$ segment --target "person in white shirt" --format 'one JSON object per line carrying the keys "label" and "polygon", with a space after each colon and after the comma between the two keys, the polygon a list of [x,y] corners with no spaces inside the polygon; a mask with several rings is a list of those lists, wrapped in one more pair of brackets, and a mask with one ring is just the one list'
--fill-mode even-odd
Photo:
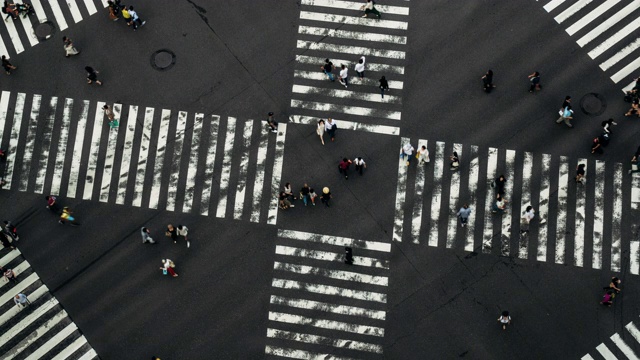
{"label": "person in white shirt", "polygon": [[348,68],[343,64],[341,67],[339,78],[340,83],[345,86],[346,89],[348,86]]}
{"label": "person in white shirt", "polygon": [[365,62],[365,58],[363,55],[359,60],[357,64],[355,66],[355,70],[358,75],[360,79],[364,78]]}
{"label": "person in white shirt", "polygon": [[355,164],[355,168],[357,172],[361,175],[363,175],[363,168],[366,168],[366,164],[362,157],[356,157],[353,162]]}
{"label": "person in white shirt", "polygon": [[531,207],[533,206],[527,206],[527,207],[523,216],[522,217],[522,221],[520,233],[525,235],[529,233],[529,228],[530,222],[535,216],[535,210]]}
{"label": "person in white shirt", "polygon": [[502,329],[505,330],[507,325],[509,325],[511,321],[511,318],[508,311],[503,311],[501,316],[498,318],[498,322],[500,322],[502,326]]}
{"label": "person in white shirt", "polygon": [[409,143],[406,143],[401,149],[401,153],[400,151],[401,156],[405,161],[406,159],[406,165],[409,166],[414,150],[415,150],[413,146]]}
{"label": "person in white shirt", "polygon": [[178,225],[176,229],[177,235],[180,236],[184,237],[185,240],[187,244],[187,248],[191,247],[190,246],[190,243],[187,237],[188,235],[188,229],[186,226],[182,225]]}
{"label": "person in white shirt", "polygon": [[326,122],[325,123],[325,129],[328,134],[329,135],[332,142],[335,140],[335,134],[337,127],[336,123],[331,119],[333,118],[328,118]]}
{"label": "person in white shirt", "polygon": [[429,162],[430,162],[429,153],[426,147],[426,146],[423,145],[418,151],[419,159],[419,164],[425,164]]}

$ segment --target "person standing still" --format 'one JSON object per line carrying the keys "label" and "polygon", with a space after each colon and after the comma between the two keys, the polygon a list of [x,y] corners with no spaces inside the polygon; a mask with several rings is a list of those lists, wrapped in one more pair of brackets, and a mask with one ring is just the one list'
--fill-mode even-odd
{"label": "person standing still", "polygon": [[380,19],[381,17],[381,13],[375,8],[373,0],[367,0],[367,2],[365,5],[361,6],[360,10],[364,10],[365,14],[361,16],[363,17],[367,17],[369,13],[373,13],[375,15]]}
{"label": "person standing still", "polygon": [[186,226],[182,225],[178,225],[176,231],[178,236],[182,236],[186,242],[188,249],[190,246],[190,242],[188,239],[188,229]]}
{"label": "person standing still", "polygon": [[364,78],[365,64],[365,58],[363,55],[359,60],[357,64],[355,66],[355,70],[358,75],[359,78],[362,79]]}
{"label": "person standing still", "polygon": [[328,134],[329,135],[332,142],[335,140],[335,134],[337,129],[337,125],[333,120],[332,118],[328,118],[326,123],[325,124],[325,129]]}
{"label": "person standing still", "polygon": [[468,204],[465,203],[462,208],[460,208],[457,214],[457,215],[460,219],[461,224],[461,228],[466,226],[471,213],[471,209],[469,208]]}
{"label": "person standing still", "polygon": [[322,145],[326,145],[324,143],[325,123],[322,119],[318,121],[316,132],[317,134],[320,138]]}
{"label": "person standing still", "polygon": [[146,21],[142,21],[139,17],[133,6],[129,6],[129,10],[128,11],[132,19],[133,29],[135,31],[137,30],[138,26],[142,26],[146,24]]}
{"label": "person standing still", "polygon": [[341,68],[339,78],[340,83],[346,88],[348,87],[348,68],[343,64],[342,63]]}
{"label": "person standing still", "polygon": [[9,75],[11,74],[11,70],[13,70],[17,69],[17,67],[12,65],[6,57],[5,55],[2,55],[1,59],[2,63],[2,67],[3,67],[7,75]]}
{"label": "person standing still", "polygon": [[381,98],[384,99],[384,93],[389,90],[389,86],[385,76],[382,76],[380,80],[379,81],[380,85],[379,86],[381,93]]}
{"label": "person standing still", "polygon": [[323,71],[328,77],[330,81],[334,82],[335,80],[335,76],[332,72],[335,68],[334,64],[327,58],[325,59],[325,63],[321,68]]}
{"label": "person standing still", "polygon": [[363,169],[364,169],[367,167],[365,162],[362,157],[356,157],[353,162],[355,165],[356,172],[358,172],[362,177],[363,173]]}
{"label": "person standing still", "polygon": [[99,85],[102,85],[102,82],[97,79],[97,75],[99,72],[91,67],[87,66],[86,65],[85,69],[87,73],[87,80],[88,84],[92,84],[92,82],[94,82]]}
{"label": "person standing still", "polygon": [[141,233],[143,244],[148,242],[152,244],[154,244],[156,243],[150,235],[150,231],[148,228],[144,227],[141,228]]}
{"label": "person standing still", "polygon": [[80,53],[74,46],[70,38],[69,38],[65,36],[63,38],[63,47],[65,51],[65,55],[67,58],[71,56],[76,55]]}

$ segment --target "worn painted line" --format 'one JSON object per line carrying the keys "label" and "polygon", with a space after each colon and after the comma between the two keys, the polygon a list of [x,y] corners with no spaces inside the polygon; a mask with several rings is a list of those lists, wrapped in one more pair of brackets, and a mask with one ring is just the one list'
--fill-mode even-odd
{"label": "worn painted line", "polygon": [[51,187],[50,194],[59,194],[60,190],[63,172],[65,164],[66,150],[69,138],[69,131],[73,106],[73,99],[67,98],[66,97],[63,110],[62,123],[60,127],[60,132],[55,160],[53,177],[51,183]]}
{"label": "worn painted line", "polygon": [[39,23],[42,23],[48,20],[47,19],[44,9],[41,4],[40,0],[31,0],[30,2],[32,5]]}
{"label": "worn painted line", "polygon": [[391,252],[391,244],[373,241],[361,240],[343,237],[326,235],[290,230],[278,229],[278,237],[288,239],[298,240],[344,247],[346,246],[356,248],[375,251],[387,252]]}
{"label": "worn painted line", "polygon": [[9,101],[10,101],[11,93],[7,91],[3,91],[1,96],[0,99],[0,140],[1,140],[4,133],[5,125],[7,116]]}
{"label": "worn painted line", "polygon": [[24,46],[23,46],[13,20],[10,16],[8,19],[6,19],[7,15],[3,14],[4,22],[6,28],[10,39],[14,47],[16,54],[21,54],[24,50]]}
{"label": "worn painted line", "polygon": [[302,325],[311,326],[325,329],[341,331],[379,337],[384,337],[384,328],[372,326],[354,324],[350,323],[314,318],[278,312],[269,311],[269,320],[274,321]]}
{"label": "worn painted line", "polygon": [[604,214],[605,198],[604,194],[605,186],[605,161],[596,160],[595,175],[594,198],[594,207],[593,212],[594,216],[593,225],[593,243],[592,264],[592,268],[597,269],[602,269],[602,248],[604,225]]}
{"label": "worn painted line", "polygon": [[344,54],[350,54],[362,56],[368,56],[386,58],[398,60],[404,60],[406,55],[404,51],[371,48],[358,46],[346,45],[341,45],[323,42],[321,43],[311,41],[297,40],[297,48],[305,50],[328,52]]}
{"label": "worn painted line", "polygon": [[633,61],[617,72],[613,75],[612,74],[611,78],[614,83],[618,83],[622,80],[628,77],[639,68],[640,68],[640,57],[639,57]]}
{"label": "worn painted line", "polygon": [[210,199],[213,185],[215,159],[216,157],[217,141],[219,130],[219,123],[220,117],[213,114],[211,124],[209,142],[209,146],[207,151],[203,189],[201,199],[201,207],[200,214],[208,217],[210,203]]}
{"label": "worn painted line", "polygon": [[285,357],[295,359],[309,360],[314,359],[321,360],[319,359],[334,360],[356,360],[352,358],[334,356],[333,354],[325,353],[318,353],[301,350],[298,349],[284,348],[276,346],[266,345],[265,348],[265,354],[274,356]]}
{"label": "worn painted line", "polygon": [[497,148],[489,148],[488,153],[487,176],[485,207],[484,229],[483,234],[483,243],[482,247],[483,253],[490,253],[493,247],[492,242],[494,236],[493,231],[493,215],[491,211],[493,202],[495,201],[495,191],[490,186],[491,182],[497,178],[497,172],[498,152]]}
{"label": "worn painted line", "polygon": [[121,161],[117,192],[116,197],[116,204],[124,204],[125,200],[129,176],[130,176],[131,160],[137,120],[138,106],[130,105],[128,114],[127,123],[124,125],[126,129]]}
{"label": "worn painted line", "polygon": [[[348,90],[344,90],[332,88],[321,88],[303,85],[298,85],[294,84],[292,88],[292,93],[297,94],[313,95],[315,97],[319,96],[340,98],[344,99],[379,103],[402,104],[402,98],[397,96],[388,95],[382,98],[379,92],[373,93],[356,92]],[[355,76],[349,79],[351,85],[360,81],[359,77]]]}
{"label": "worn painted line", "polygon": [[84,0],[85,7],[86,7],[89,14],[90,15],[96,14],[97,10],[94,3],[93,4],[93,0]]}
{"label": "worn painted line", "polygon": [[17,258],[17,257],[22,255],[18,249],[14,250],[6,253],[5,254],[1,259],[0,257],[0,267],[4,267],[13,260]]}
{"label": "worn painted line", "polygon": [[578,1],[561,13],[554,18],[555,21],[560,24],[589,4],[592,0],[578,0]]}
{"label": "worn painted line", "polygon": [[49,0],[48,2],[50,6],[54,16],[56,24],[58,25],[59,31],[62,31],[68,28],[68,26],[63,13],[61,9],[59,4],[59,0]]}
{"label": "worn painted line", "polygon": [[473,252],[475,248],[474,240],[477,206],[477,189],[479,181],[479,160],[478,153],[479,149],[478,146],[472,145],[470,156],[471,160],[469,164],[468,196],[468,201],[469,207],[472,211],[467,221],[465,241],[465,251]]}
{"label": "worn painted line", "polygon": [[383,303],[387,302],[387,294],[370,291],[355,290],[341,287],[319,284],[283,279],[274,278],[272,281],[272,287],[285,289],[305,291],[318,294],[337,296],[345,297],[359,300]]}
{"label": "worn painted line", "polygon": [[[5,324],[12,319],[22,311],[22,309],[16,306],[12,306],[0,315],[0,326]],[[36,301],[45,295],[49,293],[49,289],[45,285],[41,285],[34,291],[29,293],[28,298],[32,303]],[[51,298],[48,302],[53,302],[57,305],[57,301],[55,298]]]}
{"label": "worn painted line", "polygon": [[[115,159],[119,128],[119,126],[109,130],[108,141],[106,152],[100,191],[99,200],[101,202],[108,202],[111,187],[112,179],[113,167]],[[113,104],[112,109],[114,115],[114,119],[120,123],[122,111],[122,104]]]}
{"label": "worn painted line", "polygon": [[406,45],[407,40],[407,36],[402,36],[385,34],[364,32],[335,29],[320,27],[316,27],[300,25],[298,29],[298,33],[303,35],[320,36],[323,38],[327,37],[332,38],[345,39],[361,41],[366,41],[388,43]]}
{"label": "worn painted line", "polygon": [[567,212],[568,189],[569,175],[569,170],[568,159],[565,155],[560,157],[559,176],[559,182],[557,195],[558,199],[558,203],[556,221],[556,235],[555,258],[555,264],[563,264],[566,260],[566,254],[565,256],[566,246]]}
{"label": "worn painted line", "polygon": [[[317,81],[327,82],[329,81],[326,74],[322,72],[318,71],[313,72],[311,71],[298,70],[294,70],[294,77],[301,79]],[[366,77],[359,80],[358,78],[356,82],[350,82],[349,86],[357,88],[361,86],[375,87],[377,92],[379,89],[379,79],[372,77]],[[403,81],[391,80],[387,79],[388,84],[390,89],[397,90],[403,90]],[[372,71],[367,62],[367,72]],[[389,93],[389,90],[385,91]]]}
{"label": "worn painted line", "polygon": [[260,221],[261,209],[265,178],[265,165],[268,148],[269,132],[263,129],[260,132],[259,148],[257,152],[256,169],[254,180],[253,192],[250,194],[253,199],[251,209],[250,221],[256,223]]}
{"label": "worn painted line", "polygon": [[141,139],[136,174],[135,181],[135,185],[133,193],[132,206],[140,207],[142,203],[142,199],[144,188],[145,173],[148,166],[148,155],[149,151],[151,134],[153,125],[154,108],[148,107],[145,110],[145,115],[142,136],[141,134]]}
{"label": "worn painted line", "polygon": [[[510,212],[509,209],[505,210],[502,216],[501,243],[501,256],[510,256],[510,243],[512,227],[512,219],[513,205],[506,205],[511,207]],[[515,169],[514,167],[516,152],[513,150],[506,149],[506,154],[505,169],[506,167],[505,176],[506,178],[504,200],[512,201],[513,187],[513,183],[515,176]]]}
{"label": "worn painted line", "polygon": [[627,330],[638,343],[640,343],[640,332],[633,322],[629,322],[625,327]]}
{"label": "worn painted line", "polygon": [[592,59],[595,59],[630,34],[632,34],[640,27],[640,23],[637,19],[633,19],[630,23],[610,37],[601,43],[592,50],[587,53]]}
{"label": "worn painted line", "polygon": [[574,23],[565,30],[571,36],[592,22],[598,17],[602,15],[611,8],[615,5],[621,1],[619,0],[607,0],[595,9],[590,12],[579,20]]}
{"label": "worn painted line", "polygon": [[96,170],[99,157],[100,144],[103,127],[104,111],[103,107],[106,103],[98,101],[96,109],[95,118],[93,126],[93,132],[89,155],[89,159],[87,167],[83,198],[85,200],[91,200],[92,198]]}
{"label": "worn painted line", "polygon": [[617,360],[617,358],[608,348],[604,343],[602,343],[596,347],[596,349],[602,356],[605,360]]}
{"label": "worn painted line", "polygon": [[[425,173],[429,163],[421,165],[416,161],[418,164],[416,168],[414,200],[411,223],[411,232],[412,242],[415,244],[419,244],[422,223],[423,205],[423,196],[426,178]],[[419,139],[418,144],[416,149],[416,153],[424,146],[428,148],[428,140]],[[399,170],[402,168],[407,169],[401,162],[399,165]],[[405,171],[404,177],[405,185],[405,191],[406,189],[406,169]],[[402,144],[410,140],[407,138],[403,138]],[[396,209],[398,209],[398,204],[396,204]],[[401,207],[405,207],[403,203]]]}
{"label": "worn painted line", "polygon": [[[386,74],[395,74],[404,75],[404,66],[391,65],[368,62],[367,61],[366,68],[368,71],[379,72]],[[326,58],[322,57],[311,56],[305,55],[296,55],[295,59],[297,63],[301,64],[318,66],[318,68],[324,64]],[[352,60],[338,59],[333,58],[331,61],[335,64],[342,64],[340,63],[348,64],[352,62]],[[329,81],[327,77],[323,72],[319,71],[319,72],[323,77],[326,81]],[[389,86],[391,87],[392,82],[389,80]]]}
{"label": "worn painted line", "polygon": [[[9,140],[8,153],[6,157],[6,163],[3,178],[6,183],[3,187],[6,189],[11,189],[12,187],[14,171],[17,149],[20,142],[20,131],[23,117],[26,94],[18,92],[14,109],[14,116]],[[4,132],[5,122],[8,106],[10,96],[10,92],[3,91],[0,100],[0,121],[2,122],[0,125],[0,133]]]}
{"label": "worn painted line", "polygon": [[430,230],[428,244],[433,247],[438,247],[438,230],[442,198],[442,181],[444,165],[444,154],[445,142],[436,142],[436,152],[433,161],[434,176],[432,186],[432,195],[430,221]]}
{"label": "worn painted line", "polygon": [[82,347],[89,344],[84,336],[80,336],[50,360],[64,360],[68,358]]}
{"label": "worn painted line", "polygon": [[[387,135],[399,136],[401,128],[392,126],[370,124],[334,119],[333,119],[340,130],[345,130],[362,131]],[[289,119],[291,123],[317,126],[317,122],[319,118],[297,115],[291,115]]]}
{"label": "worn painted line", "polygon": [[[363,351],[381,354],[383,349],[381,345],[374,344],[358,341],[335,338],[330,338],[311,334],[292,332],[283,330],[268,328],[267,331],[267,337],[282,340],[294,341],[311,344],[325,346],[329,346],[356,351]],[[327,358],[333,358],[333,356]]]}
{"label": "worn painted line", "polygon": [[33,157],[33,152],[37,135],[38,119],[41,103],[41,95],[33,95],[32,105],[25,142],[26,142],[24,150],[23,149],[21,178],[19,186],[19,191],[27,191],[28,187],[31,164]]}
{"label": "worn painted line", "polygon": [[381,110],[382,109],[353,106],[348,106],[337,104],[316,102],[314,101],[305,101],[293,99],[291,101],[291,107],[330,113],[342,113],[361,116],[372,117],[385,118],[393,120],[401,120],[401,112],[397,111]]}
{"label": "worn painted line", "polygon": [[382,286],[388,286],[388,277],[384,276],[376,276],[354,272],[349,271],[335,270],[317,267],[296,264],[286,263],[276,261],[274,264],[274,270],[290,272],[303,275],[307,275],[322,276],[333,279],[363,283]]}
{"label": "worn painted line", "polygon": [[630,254],[629,258],[630,262],[630,273],[636,275],[640,275],[640,241],[632,240],[630,242]]}
{"label": "worn painted line", "polygon": [[615,163],[614,166],[613,187],[614,193],[613,199],[612,218],[611,262],[611,270],[615,272],[621,272],[622,245],[622,190],[623,166],[621,163]]}
{"label": "worn painted line", "polygon": [[83,355],[76,360],[93,360],[98,357],[98,356],[94,349],[91,349],[88,351]]}
{"label": "worn painted line", "polygon": [[[586,186],[577,187],[576,188],[576,198],[575,221],[574,257],[573,262],[574,266],[582,267],[584,260],[584,247],[585,227],[586,205]],[[587,159],[579,159],[578,164],[585,164],[585,172],[588,171]]]}
{"label": "worn painted line", "polygon": [[639,360],[638,356],[635,353],[631,347],[627,344],[626,344],[618,333],[616,333],[610,337],[613,342],[624,355],[630,360]]}
{"label": "worn painted line", "polygon": [[[17,337],[17,335],[31,325],[37,320],[42,320],[46,312],[58,305],[58,301],[53,298],[52,301],[45,302],[11,328],[4,331],[0,339],[0,346],[4,346],[9,341]],[[60,312],[48,319],[35,330],[23,337],[25,339],[5,353],[3,359],[11,359],[20,354],[22,350],[23,350],[41,337],[55,325],[63,319],[67,317],[65,311],[61,310]]]}
{"label": "worn painted line", "polygon": [[78,196],[77,191],[77,187],[79,179],[80,166],[83,162],[82,155],[87,122],[90,103],[88,100],[84,100],[82,105],[81,114],[76,126],[75,140],[72,154],[75,161],[71,161],[71,167],[69,176],[67,192],[66,196],[70,198],[74,198]]}
{"label": "worn painted line", "polygon": [[[301,5],[325,7],[341,9],[345,9],[361,11],[360,8],[362,6],[362,2],[347,1],[335,0],[302,0]],[[380,5],[376,3],[375,5],[376,9],[383,13],[387,14],[402,15],[409,15],[409,7],[405,7],[384,5]]]}
{"label": "worn painted line", "polygon": [[[524,216],[527,207],[532,206],[531,199],[531,179],[533,171],[533,154],[530,152],[524,152],[523,170],[522,181],[521,204],[520,217]],[[519,246],[518,257],[521,259],[528,259],[529,255],[529,245],[530,241],[535,242],[537,239],[531,239],[532,235],[530,231],[525,237],[521,234],[519,237]],[[540,222],[535,217],[531,222]],[[520,219],[520,224],[522,224],[522,219]],[[535,211],[539,210],[534,208]]]}
{"label": "worn painted line", "polygon": [[543,7],[545,11],[550,12],[566,1],[567,0],[552,0]]}
{"label": "worn painted line", "polygon": [[29,41],[30,46],[34,46],[38,44],[39,42],[32,25],[30,17],[25,17],[21,16],[19,17],[25,32]]}
{"label": "worn painted line", "polygon": [[49,111],[47,116],[45,119],[43,135],[39,142],[41,146],[40,151],[40,158],[38,162],[38,170],[36,174],[34,193],[43,194],[49,159],[49,157],[51,148],[52,136],[56,114],[58,97],[52,97],[49,104]]}
{"label": "worn painted line", "polygon": [[154,209],[158,208],[163,178],[162,174],[164,166],[164,161],[167,148],[168,128],[169,130],[171,115],[171,110],[163,109],[161,113],[161,120],[156,148],[156,154],[153,173],[153,180],[149,200],[149,208]]}
{"label": "worn painted line", "polygon": [[245,199],[247,195],[246,191],[247,181],[247,174],[251,145],[251,141],[253,129],[253,120],[247,120],[244,125],[242,150],[243,149],[238,176],[235,199],[233,218],[240,221],[242,218]]}
{"label": "worn painted line", "polygon": [[58,345],[69,336],[78,329],[76,325],[72,322],[62,329],[58,330],[54,336],[48,340],[26,358],[24,360],[36,360],[40,359],[47,353],[51,350]]}
{"label": "worn painted line", "polygon": [[[324,251],[306,249],[288,246],[276,245],[276,255],[293,256],[325,261],[343,262],[343,255],[342,250],[340,253]],[[385,269],[389,269],[389,260],[383,260],[362,256],[355,254],[354,257],[354,266],[364,266]]]}
{"label": "worn painted line", "polygon": [[602,34],[606,31],[612,28],[620,21],[632,13],[640,7],[640,1],[634,0],[631,2],[621,10],[617,12],[612,16],[608,17],[608,18],[586,34],[577,41],[577,44],[581,47],[583,47]]}
{"label": "worn painted line", "polygon": [[[393,241],[401,242],[402,241],[404,221],[404,209],[406,200],[407,182],[407,166],[402,158],[399,158],[398,163],[398,173],[394,212],[394,224]],[[402,137],[401,140],[401,146],[410,142],[410,138]]]}
{"label": "worn painted line", "polygon": [[235,139],[236,119],[232,117],[228,117],[227,128],[225,139],[223,161],[220,180],[218,203],[217,204],[216,217],[221,218],[225,218],[228,199],[229,186],[231,170],[231,165]]}
{"label": "worn painted line", "polygon": [[274,163],[272,172],[271,191],[271,202],[268,214],[267,224],[275,225],[277,221],[278,207],[278,197],[280,186],[284,153],[284,144],[286,136],[287,124],[281,123],[278,126],[278,131],[276,139],[276,146],[274,158]]}
{"label": "worn painted line", "polygon": [[70,11],[73,19],[75,23],[82,21],[82,16],[80,11],[77,5],[74,0],[66,0],[66,4],[67,4]]}
{"label": "worn painted line", "polygon": [[[454,245],[457,232],[458,219],[456,214],[458,209],[462,205],[459,203],[460,185],[460,171],[459,170],[453,170],[451,175],[450,182],[449,211],[449,218],[447,232],[446,247],[451,249]],[[453,145],[453,149],[460,157],[463,149],[462,144],[456,143]]]}
{"label": "worn painted line", "polygon": [[408,22],[376,19],[363,18],[359,16],[345,16],[333,14],[302,11],[300,13],[300,19],[324,22],[339,23],[349,25],[369,26],[369,27],[394,29],[403,30],[407,30],[408,26]]}
{"label": "worn painted line", "polygon": [[189,165],[187,173],[183,206],[182,212],[189,213],[193,210],[193,201],[195,193],[196,178],[198,167],[198,155],[201,144],[201,139],[204,116],[202,113],[196,113],[194,120],[194,124],[192,132],[192,137],[189,161]]}
{"label": "worn painted line", "polygon": [[302,299],[271,295],[270,300],[270,304],[279,305],[297,308],[317,311],[325,313],[331,313],[335,314],[369,318],[379,320],[386,320],[386,312],[382,310],[376,310],[354,306],[344,305],[333,303],[320,302],[306,299]]}
{"label": "worn painted line", "polygon": [[[604,72],[613,66],[632,53],[640,47],[640,38],[638,38],[634,41],[621,50],[619,51],[607,60],[600,64],[599,66]],[[613,81],[616,83],[623,79],[619,79],[618,81]],[[613,80],[613,76],[612,79]]]}
{"label": "worn painted line", "polygon": [[551,154],[542,154],[541,188],[539,197],[538,212],[538,236],[537,255],[536,257],[538,261],[547,261],[548,232],[549,212],[550,182],[550,174]]}
{"label": "worn painted line", "polygon": [[186,128],[187,116],[188,116],[187,112],[181,111],[178,114],[178,118],[175,135],[174,142],[173,160],[171,164],[171,172],[168,185],[166,211],[175,211],[176,196],[178,191],[178,183],[180,179],[180,166],[182,155]]}

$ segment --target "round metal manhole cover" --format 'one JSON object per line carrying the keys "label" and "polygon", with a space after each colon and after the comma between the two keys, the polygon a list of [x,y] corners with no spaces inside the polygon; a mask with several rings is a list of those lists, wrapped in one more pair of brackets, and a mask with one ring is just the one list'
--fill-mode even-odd
{"label": "round metal manhole cover", "polygon": [[175,54],[171,51],[166,49],[162,49],[153,53],[151,57],[151,66],[155,69],[160,71],[164,71],[169,69],[175,64],[176,58]]}
{"label": "round metal manhole cover", "polygon": [[580,101],[580,107],[583,112],[588,115],[597,116],[603,114],[606,109],[607,105],[606,100],[602,95],[595,93],[589,93],[582,97]]}
{"label": "round metal manhole cover", "polygon": [[35,29],[34,30],[36,37],[41,41],[43,41],[52,37],[55,32],[55,26],[50,21],[46,21],[44,22],[36,25]]}

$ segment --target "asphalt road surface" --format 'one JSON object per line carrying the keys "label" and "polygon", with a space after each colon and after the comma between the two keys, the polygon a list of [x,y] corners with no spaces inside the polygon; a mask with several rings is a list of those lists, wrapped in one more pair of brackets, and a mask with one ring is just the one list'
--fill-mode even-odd
{"label": "asphalt road surface", "polygon": [[[102,0],[33,1],[36,14],[0,25],[1,48],[17,68],[0,82],[0,148],[8,150],[3,160],[2,217],[18,225],[17,251],[0,250],[0,266],[15,270],[18,282],[0,282],[1,359],[190,359],[443,359],[636,358],[640,352],[637,305],[640,244],[637,233],[640,174],[627,175],[640,127],[635,117],[621,116],[631,106],[623,101],[623,92],[640,73],[636,18],[640,13],[637,2],[550,1],[453,3],[392,0],[375,3],[382,16],[362,17],[361,2],[338,0],[199,2],[156,1],[133,4],[146,24],[135,31],[121,19],[112,23]],[[295,196],[306,182],[320,195],[326,186],[333,196],[329,205],[291,200],[295,207],[279,210],[276,195],[288,181]],[[505,174],[507,210],[501,215],[489,211],[494,200],[493,178]],[[56,195],[59,206],[70,206],[79,226],[58,223],[59,214],[45,207],[48,194]],[[348,68],[348,86],[332,81],[320,70],[325,58]],[[592,139],[602,133],[601,121],[615,119],[604,154],[590,154]],[[610,308],[598,304],[612,275],[622,279],[622,290]],[[339,160],[361,156],[368,165],[361,176],[351,166],[348,180],[337,171]],[[427,147],[430,161],[426,164],[399,158],[401,146]],[[554,123],[566,95],[572,96],[573,128]],[[335,142],[325,133],[323,146],[316,132],[318,119],[336,119]],[[188,226],[190,244],[164,236],[167,224]],[[528,205],[537,212],[527,235],[521,235],[521,217]],[[466,202],[473,212],[467,227],[461,227],[455,213]],[[161,258],[174,260],[179,277],[162,276]],[[84,66],[96,68],[104,85],[86,84]],[[529,93],[528,74],[540,71],[542,90]],[[71,38],[81,54],[65,58],[62,37]],[[495,89],[485,94],[480,77],[493,69]],[[586,182],[577,185],[573,180],[577,164],[586,164]],[[279,124],[277,133],[268,132],[264,121],[271,110]],[[12,300],[17,293],[26,293],[32,304],[20,309]],[[496,320],[507,309],[512,323],[503,331]],[[353,65],[365,56],[365,78],[359,79]],[[142,243],[140,228],[148,227],[156,244]],[[381,98],[378,79],[385,75],[390,87]],[[345,246],[353,248],[354,264],[344,264]],[[448,158],[456,150],[460,167],[451,171]],[[118,124],[110,124],[102,106],[111,107]]]}

